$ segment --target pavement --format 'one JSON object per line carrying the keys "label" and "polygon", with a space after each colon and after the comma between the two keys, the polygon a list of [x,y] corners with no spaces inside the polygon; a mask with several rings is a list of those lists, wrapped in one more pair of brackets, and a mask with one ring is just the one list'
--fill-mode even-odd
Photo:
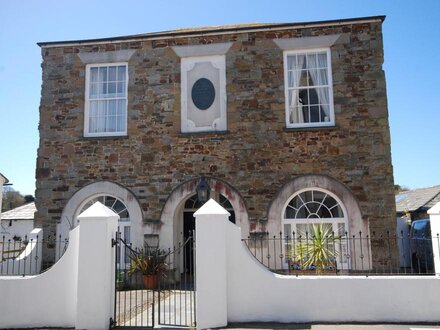
{"label": "pavement", "polygon": [[[293,324],[271,323],[241,323],[239,324],[231,324],[224,328],[215,328],[218,329],[232,329],[239,330],[262,329],[275,329],[298,330],[376,330],[440,330],[440,324],[433,325],[421,324],[418,325],[414,324]],[[154,327],[165,330],[170,329],[176,330],[179,329],[194,329],[192,328],[175,327],[163,326]],[[75,330],[72,328],[32,328],[35,330],[63,330],[70,329]],[[135,327],[122,327],[121,329],[127,330],[132,329],[139,330],[143,328]],[[13,330],[19,330],[18,328]]]}
{"label": "pavement", "polygon": [[231,324],[224,328],[217,328],[220,329],[233,329],[237,330],[246,329],[246,330],[253,329],[276,329],[309,330],[333,330],[331,329],[340,330],[389,330],[429,330],[440,329],[440,324],[432,325],[421,325],[399,324],[293,324],[271,323],[248,323],[244,324]]}

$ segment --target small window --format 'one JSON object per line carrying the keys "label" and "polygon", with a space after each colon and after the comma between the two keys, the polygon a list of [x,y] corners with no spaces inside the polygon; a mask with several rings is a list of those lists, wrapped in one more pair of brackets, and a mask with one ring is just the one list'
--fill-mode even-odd
{"label": "small window", "polygon": [[97,136],[119,136],[127,134],[127,95],[128,75],[126,63],[117,63],[111,64],[88,65],[86,68],[86,89],[85,108],[84,131],[84,136],[90,137]]}
{"label": "small window", "polygon": [[330,49],[324,50],[302,51],[285,51],[284,56],[285,84],[286,104],[286,126],[290,128],[302,127],[325,126],[330,126],[334,125],[333,95],[331,70]]}

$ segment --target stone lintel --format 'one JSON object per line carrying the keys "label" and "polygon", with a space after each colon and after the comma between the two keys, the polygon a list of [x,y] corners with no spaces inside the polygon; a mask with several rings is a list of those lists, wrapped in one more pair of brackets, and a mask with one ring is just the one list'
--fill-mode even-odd
{"label": "stone lintel", "polygon": [[128,62],[136,50],[129,49],[127,50],[123,50],[103,52],[83,52],[77,53],[79,57],[84,64],[107,63]]}
{"label": "stone lintel", "polygon": [[219,55],[225,55],[228,51],[232,45],[232,42],[228,42],[224,43],[218,43],[202,45],[177,46],[171,47],[178,56],[182,58],[185,57],[206,56]]}
{"label": "stone lintel", "polygon": [[334,34],[336,35],[331,35],[308,37],[276,39],[273,40],[277,46],[283,50],[307,49],[316,48],[331,47],[339,38],[342,34]]}

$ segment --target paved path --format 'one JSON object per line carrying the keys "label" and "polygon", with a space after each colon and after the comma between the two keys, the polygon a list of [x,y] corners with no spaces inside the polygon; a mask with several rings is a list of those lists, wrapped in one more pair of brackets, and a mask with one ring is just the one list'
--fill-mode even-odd
{"label": "paved path", "polygon": [[[126,309],[125,318],[121,317],[120,323],[121,323],[125,326],[142,326],[152,325],[154,320],[154,326],[160,328],[167,328],[164,326],[159,326],[159,316],[161,323],[170,324],[178,324],[183,326],[193,324],[194,320],[194,316],[192,312],[191,305],[194,304],[194,298],[193,291],[177,290],[169,290],[161,292],[160,303],[158,300],[156,294],[154,299],[156,301],[153,312],[152,295],[144,294],[141,299],[140,294],[130,306],[132,306],[129,311],[127,307],[121,307]],[[146,298],[148,297],[148,302],[141,300]],[[137,311],[133,311],[135,307]]]}

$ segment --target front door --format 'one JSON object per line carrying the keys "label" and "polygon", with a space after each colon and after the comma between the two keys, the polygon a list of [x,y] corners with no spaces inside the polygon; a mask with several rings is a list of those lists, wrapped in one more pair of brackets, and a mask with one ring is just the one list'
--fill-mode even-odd
{"label": "front door", "polygon": [[[194,236],[195,224],[194,211],[184,211],[183,237],[183,242],[186,242],[189,238]],[[184,273],[192,274],[193,270],[192,264],[194,263],[193,257],[192,244],[186,244],[184,252],[184,263],[185,267],[183,270]]]}

